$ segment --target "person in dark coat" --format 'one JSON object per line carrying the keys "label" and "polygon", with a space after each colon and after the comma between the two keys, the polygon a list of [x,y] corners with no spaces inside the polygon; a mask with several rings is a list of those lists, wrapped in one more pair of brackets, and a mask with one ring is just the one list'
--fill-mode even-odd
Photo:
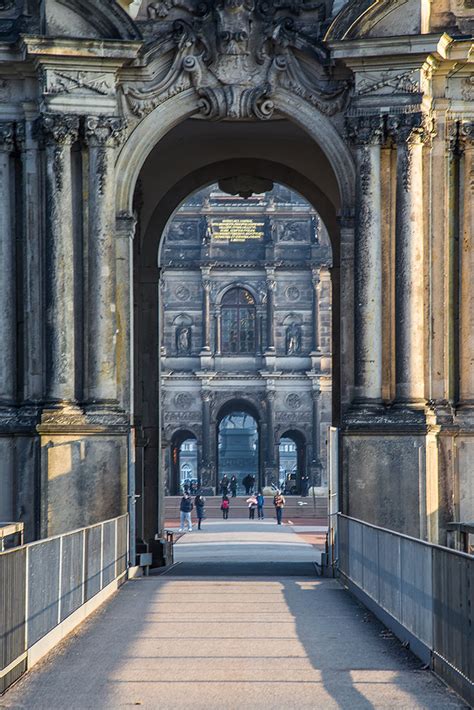
{"label": "person in dark coat", "polygon": [[249,495],[252,483],[252,478],[250,474],[248,474],[243,478],[242,483],[244,486],[246,495]]}
{"label": "person in dark coat", "polygon": [[221,493],[222,496],[227,496],[229,488],[229,480],[227,476],[228,475],[224,475],[220,483]]}
{"label": "person in dark coat", "polygon": [[233,475],[230,480],[230,489],[232,497],[236,497],[238,484],[237,477]]}
{"label": "person in dark coat", "polygon": [[277,524],[280,525],[282,524],[282,517],[283,509],[285,505],[285,499],[282,494],[280,490],[277,490],[276,494],[273,501],[274,503],[276,514]]}
{"label": "person in dark coat", "polygon": [[194,503],[196,510],[196,514],[198,521],[198,530],[202,530],[201,529],[202,520],[205,519],[205,497],[200,494],[195,497]]}
{"label": "person in dark coat", "polygon": [[305,474],[304,473],[301,477],[301,496],[305,498],[308,494],[309,488],[309,477]]}
{"label": "person in dark coat", "polygon": [[184,530],[185,522],[187,525],[189,533],[192,531],[192,525],[191,512],[193,509],[193,504],[191,499],[188,493],[184,493],[180,503],[180,526],[179,530],[180,532]]}

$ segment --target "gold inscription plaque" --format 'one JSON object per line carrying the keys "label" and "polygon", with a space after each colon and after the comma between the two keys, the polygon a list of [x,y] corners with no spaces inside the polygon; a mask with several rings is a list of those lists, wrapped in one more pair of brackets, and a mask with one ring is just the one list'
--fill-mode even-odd
{"label": "gold inscription plaque", "polygon": [[264,238],[265,223],[262,221],[258,221],[251,219],[235,219],[229,218],[220,220],[216,219],[211,220],[210,227],[211,234],[213,239],[224,240],[231,242],[240,242],[248,240],[260,240]]}

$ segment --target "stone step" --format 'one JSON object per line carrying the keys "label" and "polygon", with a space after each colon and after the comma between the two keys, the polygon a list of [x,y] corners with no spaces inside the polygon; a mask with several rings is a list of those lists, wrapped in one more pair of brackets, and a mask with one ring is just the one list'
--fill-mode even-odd
{"label": "stone step", "polygon": [[[322,518],[326,517],[328,512],[327,505],[327,499],[323,498],[316,498],[313,505],[313,498],[305,498],[293,497],[287,496],[284,512],[285,518],[293,517],[302,518]],[[241,497],[230,498],[230,515],[235,518],[248,518],[248,505],[245,498]],[[166,519],[173,519],[179,517],[179,508],[181,496],[171,496],[165,498],[165,515]],[[222,498],[218,496],[206,497],[206,516],[209,518],[220,518],[222,514],[220,508]],[[267,496],[265,500],[264,510],[267,516],[274,515],[273,497]]]}

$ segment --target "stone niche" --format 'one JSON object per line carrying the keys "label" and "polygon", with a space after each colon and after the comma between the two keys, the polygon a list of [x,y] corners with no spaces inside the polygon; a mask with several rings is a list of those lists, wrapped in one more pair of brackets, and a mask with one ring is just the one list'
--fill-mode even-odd
{"label": "stone niche", "polygon": [[359,435],[353,433],[343,438],[343,483],[344,491],[348,491],[347,498],[343,502],[343,511],[353,517],[415,537],[420,537],[420,477],[423,473],[425,437],[421,435],[410,434],[404,435],[377,434],[373,435]]}

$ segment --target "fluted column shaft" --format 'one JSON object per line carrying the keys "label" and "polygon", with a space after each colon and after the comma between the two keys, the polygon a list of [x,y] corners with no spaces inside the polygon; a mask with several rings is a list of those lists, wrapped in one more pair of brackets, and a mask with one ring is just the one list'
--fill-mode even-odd
{"label": "fluted column shaft", "polygon": [[356,156],[359,178],[357,185],[355,260],[355,397],[358,402],[368,404],[381,402],[382,396],[382,243],[381,220],[381,154],[382,126],[380,117],[359,117],[353,126],[353,139],[356,144]]}
{"label": "fluted column shaft", "polygon": [[407,114],[395,119],[395,134],[397,145],[396,235],[395,262],[396,358],[396,400],[403,404],[413,404],[422,403],[424,396],[424,289],[423,244],[423,135],[420,114]]}
{"label": "fluted column shaft", "polygon": [[464,156],[463,189],[464,201],[463,206],[462,241],[460,259],[460,322],[459,353],[460,357],[459,388],[460,403],[474,406],[474,121],[461,123],[460,134]]}
{"label": "fluted column shaft", "polygon": [[215,351],[217,355],[221,355],[222,343],[222,339],[221,334],[222,336],[221,321],[221,308],[217,308],[215,316],[215,336],[216,340],[215,345]]}
{"label": "fluted column shaft", "polygon": [[86,118],[86,138],[89,148],[89,230],[88,253],[87,335],[88,350],[86,387],[87,391],[87,401],[91,404],[113,404],[117,402],[116,361],[116,301],[115,226],[115,149],[121,140],[122,132],[122,119],[99,116]]}
{"label": "fluted column shaft", "polygon": [[74,241],[72,203],[71,162],[71,145],[78,139],[79,120],[77,116],[54,114],[45,114],[42,119],[42,125],[46,154],[47,231],[46,238],[46,274],[47,375],[46,392],[46,399],[52,403],[71,402],[75,401],[75,354]]}
{"label": "fluted column shaft", "polygon": [[0,122],[0,284],[0,331],[1,335],[0,350],[0,405],[12,405],[16,397],[16,320],[15,295],[16,291],[15,278],[15,238],[12,215],[12,186],[11,153],[14,147],[14,124],[10,122]]}

